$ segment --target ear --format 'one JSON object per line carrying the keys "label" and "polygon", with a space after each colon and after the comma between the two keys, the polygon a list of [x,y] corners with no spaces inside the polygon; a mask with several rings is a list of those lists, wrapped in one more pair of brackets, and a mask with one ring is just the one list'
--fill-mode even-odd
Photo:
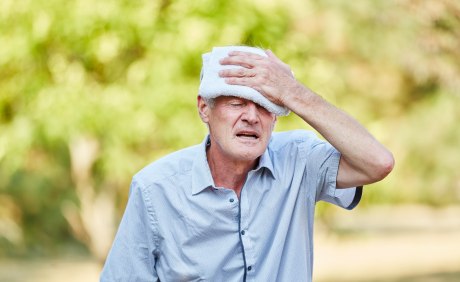
{"label": "ear", "polygon": [[209,119],[209,117],[208,119],[210,107],[206,104],[204,100],[201,96],[197,96],[197,106],[199,114],[201,119],[204,123],[208,123]]}

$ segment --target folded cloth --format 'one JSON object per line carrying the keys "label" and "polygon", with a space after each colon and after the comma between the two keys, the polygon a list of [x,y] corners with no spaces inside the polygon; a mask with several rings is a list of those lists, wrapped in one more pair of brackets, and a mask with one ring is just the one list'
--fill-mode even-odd
{"label": "folded cloth", "polygon": [[221,65],[219,62],[222,58],[227,57],[229,52],[234,51],[240,51],[254,53],[263,56],[267,56],[265,52],[259,48],[243,46],[230,46],[226,47],[214,47],[212,51],[213,52],[202,54],[203,66],[201,72],[201,81],[199,89],[199,96],[206,98],[215,98],[219,96],[233,96],[242,98],[253,101],[278,116],[289,115],[289,110],[272,102],[256,90],[250,87],[239,85],[231,85],[226,83],[224,79],[219,76],[219,71],[225,69],[243,68],[241,66],[231,65]]}

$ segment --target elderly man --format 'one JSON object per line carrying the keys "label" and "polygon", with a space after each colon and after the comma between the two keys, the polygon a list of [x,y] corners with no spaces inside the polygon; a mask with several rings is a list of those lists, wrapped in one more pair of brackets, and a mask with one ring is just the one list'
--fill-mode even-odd
{"label": "elderly man", "polygon": [[[381,180],[392,170],[394,162],[392,154],[366,131],[356,120],[333,106],[295,79],[289,67],[277,58],[272,52],[250,47],[233,46],[214,48],[211,53],[205,54],[198,103],[199,116],[209,129],[209,134],[201,144],[171,154],[147,166],[133,178],[127,207],[101,276],[102,281],[311,281],[313,254],[312,235],[315,203],[321,199],[351,210],[359,202],[363,185]],[[327,141],[317,138],[312,132],[301,130],[272,134],[277,116],[293,112],[318,131]]]}

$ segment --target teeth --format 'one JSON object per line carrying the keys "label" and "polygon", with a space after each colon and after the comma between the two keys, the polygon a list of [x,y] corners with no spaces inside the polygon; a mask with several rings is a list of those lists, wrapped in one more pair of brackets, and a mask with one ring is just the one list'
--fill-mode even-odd
{"label": "teeth", "polygon": [[241,134],[236,135],[239,137],[248,138],[255,139],[258,137],[254,135]]}

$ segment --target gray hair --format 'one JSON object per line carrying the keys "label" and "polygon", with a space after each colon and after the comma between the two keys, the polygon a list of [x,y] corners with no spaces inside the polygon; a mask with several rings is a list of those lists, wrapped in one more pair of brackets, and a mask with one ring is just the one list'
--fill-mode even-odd
{"label": "gray hair", "polygon": [[215,105],[215,98],[209,98],[201,97],[202,99],[205,103],[206,104],[211,108],[213,108]]}

